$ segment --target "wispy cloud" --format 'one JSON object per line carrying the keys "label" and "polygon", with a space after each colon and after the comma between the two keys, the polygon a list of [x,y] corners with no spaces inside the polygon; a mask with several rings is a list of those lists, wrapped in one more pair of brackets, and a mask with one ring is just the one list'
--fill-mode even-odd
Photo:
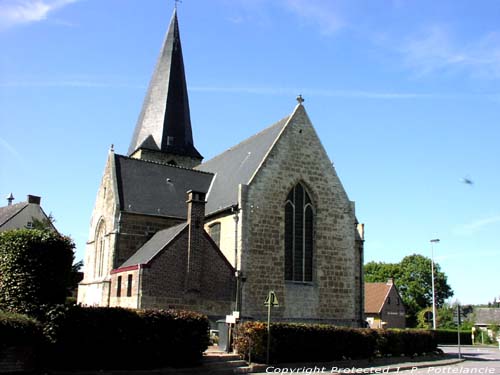
{"label": "wispy cloud", "polygon": [[0,151],[3,150],[11,156],[18,160],[20,160],[22,159],[21,154],[17,151],[18,150],[14,147],[8,142],[7,141],[0,137]]}
{"label": "wispy cloud", "polygon": [[500,215],[496,215],[498,216],[493,216],[488,218],[477,220],[473,222],[465,224],[455,228],[454,233],[461,235],[469,235],[474,234],[478,232],[488,226],[495,224],[500,223]]}
{"label": "wispy cloud", "polygon": [[389,100],[407,99],[428,98],[447,98],[451,95],[439,94],[413,93],[409,92],[384,92],[357,90],[332,90],[326,89],[304,88],[300,89],[296,88],[282,88],[260,87],[238,87],[192,86],[189,90],[201,92],[238,93],[265,95],[288,95],[286,96],[301,94],[305,96],[337,97],[352,98],[359,98]]}
{"label": "wispy cloud", "polygon": [[317,25],[322,33],[328,35],[333,34],[347,25],[340,15],[340,13],[335,6],[336,2],[332,1],[304,0],[283,0],[282,2],[285,8],[289,10],[298,16],[306,22]]}
{"label": "wispy cloud", "polygon": [[102,80],[82,79],[73,79],[59,79],[43,81],[41,80],[28,80],[8,81],[0,82],[0,87],[9,88],[33,88],[37,87],[42,88],[44,87],[49,88],[144,88],[144,84],[132,84],[128,82],[115,82]]}
{"label": "wispy cloud", "polygon": [[0,30],[8,28],[13,26],[37,22],[47,19],[50,13],[80,0],[3,0],[0,4]]}
{"label": "wispy cloud", "polygon": [[481,36],[474,40],[467,42],[459,41],[453,37],[452,33],[442,26],[434,26],[406,39],[400,48],[406,65],[412,68],[420,75],[425,75],[436,72],[456,72],[467,73],[472,76],[480,76],[486,78],[500,78],[500,32],[494,32]]}

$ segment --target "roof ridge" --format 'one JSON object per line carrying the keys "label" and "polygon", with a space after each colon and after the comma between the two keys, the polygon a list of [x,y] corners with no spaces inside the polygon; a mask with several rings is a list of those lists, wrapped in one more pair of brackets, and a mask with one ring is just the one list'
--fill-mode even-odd
{"label": "roof ridge", "polygon": [[142,162],[159,165],[166,166],[179,169],[192,171],[205,174],[212,175],[213,175],[213,173],[185,167],[183,166],[170,164],[158,161],[143,159],[134,158],[129,156],[118,154],[115,153],[115,156],[130,160],[139,161],[137,162]]}
{"label": "roof ridge", "polygon": [[243,145],[251,141],[262,134],[263,133],[270,130],[272,128],[287,121],[291,116],[292,115],[287,115],[278,121],[256,133],[247,138],[233,146],[230,147],[224,151],[203,163],[199,165],[203,165],[212,161],[220,157],[221,157],[227,153],[236,149],[242,145]]}
{"label": "roof ridge", "polygon": [[[29,202],[25,201],[21,202],[19,202],[8,206],[0,207],[0,211],[2,211],[7,212],[12,211],[10,215],[8,217],[4,218],[2,222],[0,222],[0,225],[3,225],[19,214],[19,213],[29,205]],[[17,209],[12,209],[16,206],[20,206],[15,208]]]}

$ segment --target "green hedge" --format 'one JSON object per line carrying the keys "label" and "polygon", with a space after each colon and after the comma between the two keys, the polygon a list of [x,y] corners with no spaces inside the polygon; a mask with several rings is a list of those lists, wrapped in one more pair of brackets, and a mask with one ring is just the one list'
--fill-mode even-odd
{"label": "green hedge", "polygon": [[47,313],[47,320],[44,325],[44,332],[51,342],[45,355],[48,361],[47,366],[51,368],[84,369],[121,369],[138,368],[145,369],[170,365],[177,366],[193,365],[200,361],[208,345],[209,322],[206,316],[192,312],[168,310],[149,311],[145,310],[131,310],[120,308],[91,307],[87,308],[76,306],[71,307],[57,307]]}
{"label": "green hedge", "polygon": [[[438,344],[443,345],[449,345],[447,344],[456,345],[458,342],[458,330],[444,330],[440,329],[436,330],[437,340]],[[460,341],[462,345],[472,345],[472,337],[470,332],[462,331],[460,333]]]}
{"label": "green hedge", "polygon": [[[432,352],[438,349],[434,334],[428,331],[380,330],[346,328],[327,325],[277,323],[271,325],[271,337],[270,356],[272,362],[313,362],[328,361],[351,358],[369,358],[378,354],[383,355],[412,355]],[[252,361],[262,362],[266,361],[267,339],[267,324],[260,322],[246,322],[238,325],[237,336],[235,343],[238,352],[247,357],[250,353]]]}
{"label": "green hedge", "polygon": [[23,229],[25,230],[11,230],[0,233],[0,309],[7,311],[36,315],[40,314],[40,306],[45,305],[64,303],[67,293],[67,287],[74,255],[73,251],[74,245],[70,238],[62,236],[55,232],[48,231]]}
{"label": "green hedge", "polygon": [[23,346],[27,345],[36,346],[43,342],[42,330],[40,324],[35,320],[25,315],[0,311],[0,350],[7,347],[16,346]]}

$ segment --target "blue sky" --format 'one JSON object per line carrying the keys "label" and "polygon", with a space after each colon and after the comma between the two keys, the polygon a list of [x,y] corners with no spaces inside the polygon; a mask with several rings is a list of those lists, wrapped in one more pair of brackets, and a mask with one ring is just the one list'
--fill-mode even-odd
{"label": "blue sky", "polygon": [[[487,303],[500,295],[498,269],[500,250],[500,147],[500,25],[500,1],[421,0],[361,1],[299,0],[184,0],[178,7],[196,148],[208,159],[292,112],[297,94],[304,95],[306,109],[350,197],[356,203],[358,220],[366,224],[365,260],[396,262],[415,252],[430,256],[430,238],[442,239],[435,247],[435,258],[447,275],[457,299],[464,303]],[[154,65],[173,10],[173,0],[4,0],[0,1],[0,193],[2,197],[12,192],[19,202],[28,194],[42,195],[42,206],[56,217],[58,229],[76,239],[78,260],[82,258],[92,208],[110,144],[125,155]],[[459,182],[464,176],[473,179],[473,186]]]}

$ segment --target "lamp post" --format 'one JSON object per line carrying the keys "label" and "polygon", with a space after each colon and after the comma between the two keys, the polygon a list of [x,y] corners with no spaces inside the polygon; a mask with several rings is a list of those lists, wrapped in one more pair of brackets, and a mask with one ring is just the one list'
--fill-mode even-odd
{"label": "lamp post", "polygon": [[431,241],[430,239],[431,247],[431,266],[432,294],[432,298],[433,318],[433,330],[436,330],[436,308],[435,289],[435,285],[434,268],[434,264],[433,247],[434,243],[438,243],[441,241],[438,239],[432,239]]}

